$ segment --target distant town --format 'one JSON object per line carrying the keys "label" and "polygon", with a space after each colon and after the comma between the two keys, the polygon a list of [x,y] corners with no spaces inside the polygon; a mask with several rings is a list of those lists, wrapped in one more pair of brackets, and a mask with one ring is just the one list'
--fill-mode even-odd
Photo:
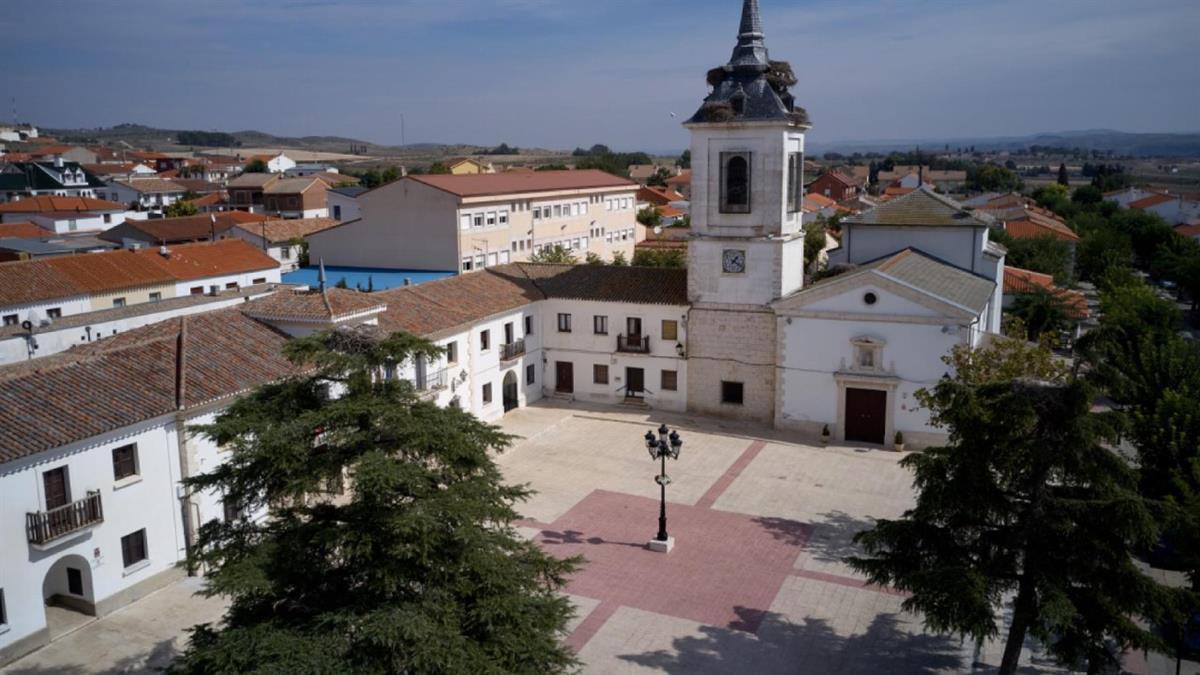
{"label": "distant town", "polygon": [[1193,135],[1098,131],[964,142],[854,144],[814,153],[805,89],[790,64],[767,54],[773,8],[743,0],[728,45],[699,45],[714,63],[685,120],[690,146],[668,154],[624,150],[620,139],[584,139],[572,150],[420,143],[391,147],[349,138],[147,128],[48,129],[33,123],[0,124],[0,667],[19,672],[223,672],[1200,673],[1200,146]]}

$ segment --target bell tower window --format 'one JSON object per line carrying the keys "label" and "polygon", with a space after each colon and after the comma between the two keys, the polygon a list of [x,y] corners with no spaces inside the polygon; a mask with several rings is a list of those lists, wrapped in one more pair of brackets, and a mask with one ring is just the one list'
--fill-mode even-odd
{"label": "bell tower window", "polygon": [[721,195],[720,212],[725,213],[751,213],[751,173],[750,162],[751,154],[747,152],[735,152],[733,153],[721,153]]}
{"label": "bell tower window", "polygon": [[803,154],[798,152],[793,152],[788,155],[787,178],[787,193],[788,213],[794,213],[801,211],[803,196]]}

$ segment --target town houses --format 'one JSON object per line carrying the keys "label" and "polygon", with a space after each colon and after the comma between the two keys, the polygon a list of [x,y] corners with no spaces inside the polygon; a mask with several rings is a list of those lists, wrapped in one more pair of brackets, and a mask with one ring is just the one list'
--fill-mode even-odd
{"label": "town houses", "polygon": [[[187,480],[233,462],[237,451],[200,431],[251,392],[312,371],[314,361],[285,357],[300,338],[328,333],[375,341],[407,333],[438,348],[367,372],[361,382],[405,381],[417,399],[500,425],[543,407],[606,415],[636,430],[655,414],[721,427],[739,449],[712,488],[673,505],[706,525],[733,514],[712,507],[772,438],[769,453],[801,465],[800,443],[822,450],[805,485],[861,455],[895,466],[890,450],[926,450],[951,438],[922,403],[922,393],[955,374],[950,355],[1006,342],[1004,320],[1025,295],[1043,292],[1062,304],[1071,339],[1081,337],[1094,311],[1093,295],[1070,287],[1084,231],[1013,187],[958,192],[974,175],[922,163],[862,166],[815,162],[806,154],[814,124],[799,98],[797,69],[770,56],[757,0],[743,0],[736,43],[727,61],[696,77],[697,108],[682,119],[689,146],[677,165],[626,163],[624,173],[579,165],[505,166],[506,149],[468,158],[444,154],[426,170],[398,167],[387,177],[354,146],[339,166],[265,147],[238,156],[46,142],[32,126],[0,126],[0,140],[21,145],[19,160],[0,157],[0,496],[0,668],[58,639],[81,617],[103,617],[202,569],[186,566],[206,523],[269,522],[273,506],[251,509],[222,492],[193,490]],[[1200,238],[1200,213],[1192,196],[1144,187],[1102,192],[1091,187],[1097,204],[1159,215],[1184,235]],[[782,577],[861,591],[868,585],[835,569],[853,551],[828,544],[853,533],[779,528],[771,537],[828,545],[831,564],[818,570],[786,564]],[[1069,252],[1066,278],[1013,265],[1015,242],[1051,242]],[[365,283],[338,281],[326,269],[363,271]],[[550,533],[559,521],[529,518],[516,525]],[[668,474],[656,478],[665,533]],[[906,494],[879,501],[898,515],[909,507]],[[674,254],[672,265],[638,262],[646,252]],[[900,592],[885,586],[870,591],[889,601]],[[596,537],[588,545],[640,546]],[[711,463],[725,450],[701,446]],[[757,613],[746,635],[761,638]],[[384,274],[404,281],[376,288]]]}

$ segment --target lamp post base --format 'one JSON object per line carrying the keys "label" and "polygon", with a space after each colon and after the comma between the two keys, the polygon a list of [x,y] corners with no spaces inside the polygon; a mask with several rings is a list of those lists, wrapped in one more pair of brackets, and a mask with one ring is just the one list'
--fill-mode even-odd
{"label": "lamp post base", "polygon": [[675,537],[669,537],[665,540],[651,539],[648,543],[647,547],[653,552],[668,553],[674,548],[675,542]]}

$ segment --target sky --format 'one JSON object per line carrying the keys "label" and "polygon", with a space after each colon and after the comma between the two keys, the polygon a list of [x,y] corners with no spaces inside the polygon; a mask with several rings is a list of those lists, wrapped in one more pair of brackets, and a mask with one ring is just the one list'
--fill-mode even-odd
{"label": "sky", "polygon": [[[617,149],[663,151],[687,146],[687,132],[679,124],[696,110],[707,92],[705,72],[726,62],[736,39],[741,0],[99,0],[2,0],[0,51],[0,119],[10,120],[12,96],[21,120],[48,127],[88,128],[131,122],[166,128],[231,131],[252,129],[280,135],[339,135],[392,145],[405,141],[564,148],[603,143]],[[760,0],[771,58],[791,61],[800,82],[792,91],[813,120],[810,142],[1005,136],[1103,127],[1128,131],[1200,131],[1200,69],[1195,47],[1200,28],[1199,0]]]}

